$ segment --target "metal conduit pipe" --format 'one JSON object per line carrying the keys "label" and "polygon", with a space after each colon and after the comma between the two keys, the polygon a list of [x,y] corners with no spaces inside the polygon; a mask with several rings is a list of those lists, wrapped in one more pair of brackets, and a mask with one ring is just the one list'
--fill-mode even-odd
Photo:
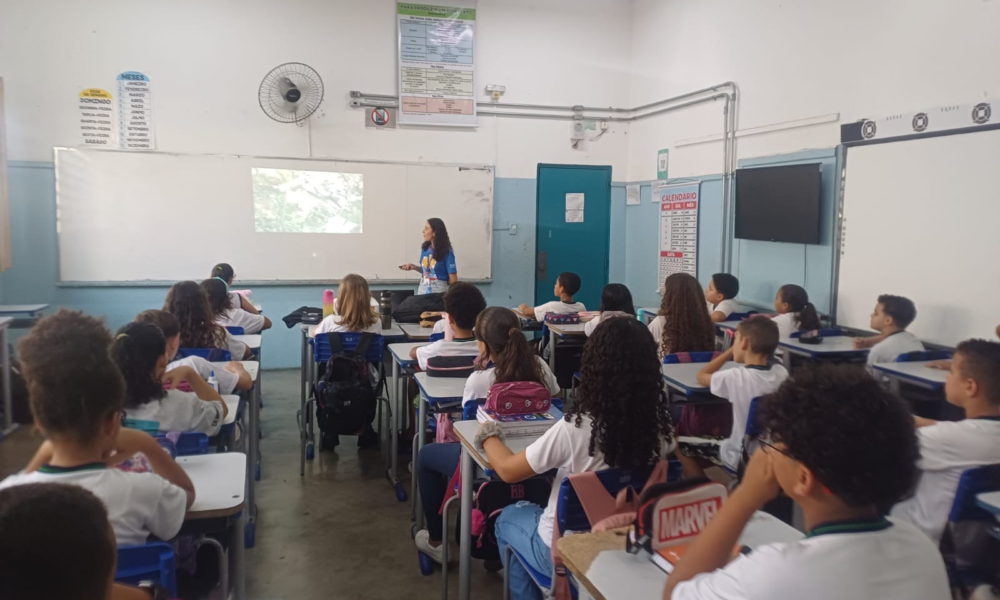
{"label": "metal conduit pipe", "polygon": [[[580,120],[601,120],[615,122],[628,122],[637,121],[652,116],[688,107],[710,101],[725,99],[728,108],[730,95],[722,93],[663,108],[642,114],[628,117],[612,117],[588,115],[579,115]],[[577,115],[564,115],[541,113],[519,113],[485,110],[480,110],[477,114],[526,118],[534,118],[558,120],[578,120]]]}

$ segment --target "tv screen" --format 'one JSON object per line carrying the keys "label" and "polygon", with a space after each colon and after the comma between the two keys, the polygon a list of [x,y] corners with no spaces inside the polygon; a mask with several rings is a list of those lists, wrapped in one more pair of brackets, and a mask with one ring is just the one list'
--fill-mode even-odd
{"label": "tv screen", "polygon": [[820,240],[820,196],[821,172],[818,163],[791,166],[737,169],[736,174],[735,224],[735,237],[742,239],[809,244],[818,244]]}

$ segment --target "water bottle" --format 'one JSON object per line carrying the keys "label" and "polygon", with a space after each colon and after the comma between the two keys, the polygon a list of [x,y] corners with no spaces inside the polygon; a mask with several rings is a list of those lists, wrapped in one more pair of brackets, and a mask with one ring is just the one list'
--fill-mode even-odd
{"label": "water bottle", "polygon": [[386,291],[382,291],[380,295],[379,307],[380,307],[381,326],[383,330],[389,329],[391,325],[391,292]]}
{"label": "water bottle", "polygon": [[218,393],[220,393],[220,387],[218,381],[215,376],[214,370],[210,371],[210,376],[206,382]]}
{"label": "water bottle", "polygon": [[323,309],[323,317],[324,319],[334,313],[334,290],[326,289],[323,294],[323,301],[322,305]]}

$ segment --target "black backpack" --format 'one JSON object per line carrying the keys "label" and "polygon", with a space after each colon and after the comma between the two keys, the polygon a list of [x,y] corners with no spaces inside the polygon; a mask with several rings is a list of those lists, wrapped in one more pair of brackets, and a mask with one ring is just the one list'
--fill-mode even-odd
{"label": "black backpack", "polygon": [[365,357],[371,343],[375,338],[374,334],[362,333],[357,347],[351,351],[345,351],[339,333],[326,333],[332,353],[325,366],[325,370],[316,388],[316,410],[317,424],[321,431],[327,434],[356,435],[373,422],[377,411],[376,391],[372,385],[368,363]]}
{"label": "black backpack", "polygon": [[[472,541],[471,556],[476,559],[494,561],[501,559],[495,533],[495,524],[502,510],[506,507],[521,501],[531,502],[543,508],[547,505],[552,483],[547,478],[531,478],[515,484],[491,480],[481,484],[473,502]],[[455,532],[456,540],[460,545],[461,529],[461,514]]]}
{"label": "black backpack", "polygon": [[405,298],[393,312],[392,316],[395,321],[401,323],[419,323],[421,320],[421,314],[425,312],[439,312],[444,311],[443,293],[431,293],[433,294],[416,295]]}

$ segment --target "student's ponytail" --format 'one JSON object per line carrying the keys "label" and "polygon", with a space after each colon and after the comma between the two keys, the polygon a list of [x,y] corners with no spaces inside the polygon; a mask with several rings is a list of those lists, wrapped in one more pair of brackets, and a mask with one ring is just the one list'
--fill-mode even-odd
{"label": "student's ponytail", "polygon": [[477,319],[475,330],[477,338],[486,345],[489,356],[494,362],[495,374],[494,383],[502,383],[516,381],[533,381],[544,385],[545,381],[537,359],[520,329],[519,318],[509,309],[498,307],[491,307],[484,310]]}
{"label": "student's ponytail", "polygon": [[233,280],[235,273],[231,265],[224,263],[219,263],[214,266],[211,273],[210,278],[217,278],[223,281],[228,286]]}
{"label": "student's ponytail", "polygon": [[809,300],[806,290],[800,286],[793,284],[786,284],[779,289],[779,296],[782,302],[788,303],[790,312],[797,314],[798,327],[799,331],[808,331],[820,329],[821,327],[819,316],[814,306]]}
{"label": "student's ponytail", "polygon": [[126,388],[125,399],[126,408],[137,407],[152,401],[162,399],[166,394],[161,382],[153,376],[157,363],[166,351],[166,339],[161,331],[156,325],[146,322],[132,322],[119,329],[112,344],[110,352],[124,379]]}
{"label": "student's ponytail", "polygon": [[807,302],[799,314],[798,318],[800,331],[809,331],[821,329],[820,319],[814,306],[811,302]]}

